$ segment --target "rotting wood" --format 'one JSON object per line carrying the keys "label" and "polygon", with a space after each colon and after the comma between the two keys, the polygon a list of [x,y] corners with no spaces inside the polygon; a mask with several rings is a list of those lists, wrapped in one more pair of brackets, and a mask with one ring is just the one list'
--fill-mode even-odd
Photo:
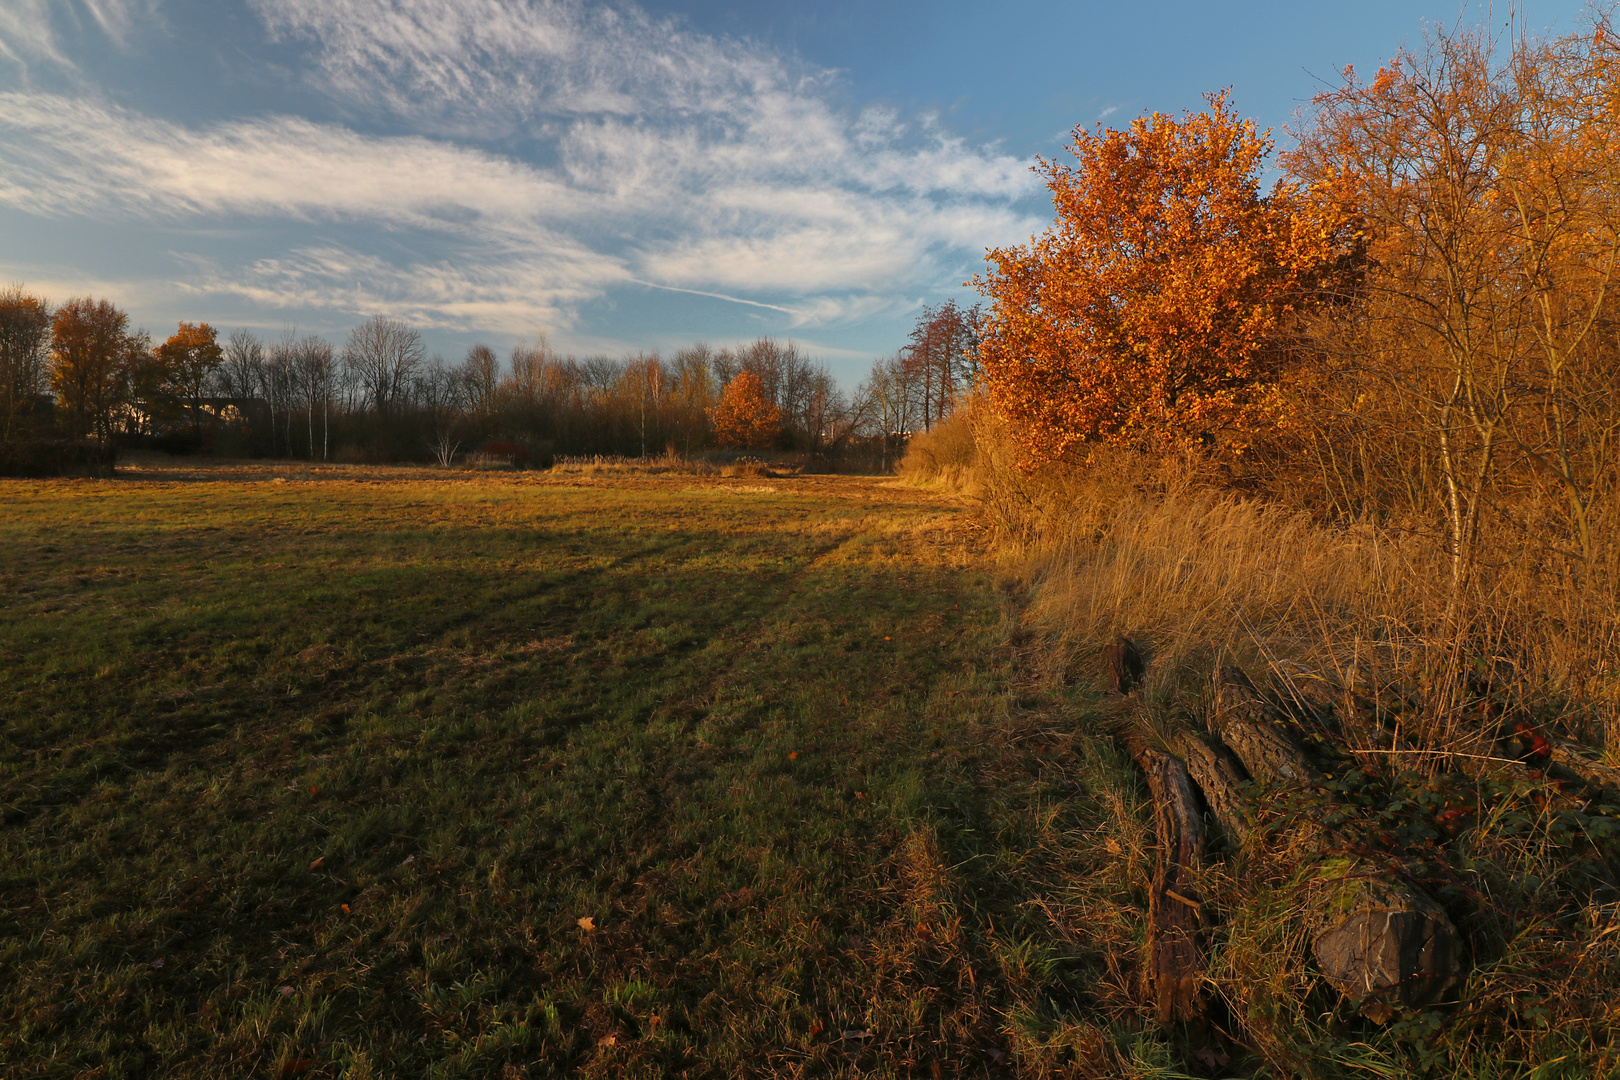
{"label": "rotting wood", "polygon": [[1212,733],[1233,752],[1253,777],[1271,782],[1308,783],[1320,778],[1287,734],[1277,709],[1259,692],[1239,669],[1228,666],[1220,669],[1216,679],[1214,708],[1211,715]]}
{"label": "rotting wood", "polygon": [[1141,682],[1145,668],[1139,649],[1130,639],[1122,636],[1107,645],[1104,650],[1104,658],[1110,691],[1115,694],[1124,695],[1133,692]]}
{"label": "rotting wood", "polygon": [[1350,1000],[1358,1002],[1364,1015],[1381,1022],[1392,1014],[1392,1004],[1425,1005],[1437,1000],[1460,978],[1462,942],[1443,910],[1425,895],[1402,882],[1369,875],[1367,865],[1346,860],[1327,863],[1320,870],[1328,894],[1312,937],[1313,954],[1325,977]]}
{"label": "rotting wood", "polygon": [[1585,748],[1569,740],[1554,736],[1544,738],[1547,748],[1547,756],[1551,762],[1573,773],[1598,795],[1613,798],[1620,798],[1620,770],[1586,756]]}
{"label": "rotting wood", "polygon": [[1181,754],[1190,778],[1201,792],[1228,846],[1234,847],[1241,843],[1250,831],[1251,825],[1240,786],[1247,780],[1229,752],[1217,749],[1191,731],[1186,731],[1175,741],[1175,749]]}
{"label": "rotting wood", "polygon": [[[1128,721],[1115,735],[1146,776],[1154,807],[1158,857],[1150,891],[1148,984],[1160,1024],[1202,1020],[1205,959],[1200,933],[1206,921],[1196,880],[1205,860],[1205,838],[1199,792],[1229,840],[1240,841],[1252,831],[1238,762],[1254,779],[1274,785],[1315,785],[1323,780],[1305,757],[1284,714],[1237,669],[1228,667],[1217,673],[1211,722],[1213,745],[1187,730],[1170,736],[1170,750],[1150,742],[1140,721]],[[1413,887],[1363,860],[1326,857],[1314,869],[1311,890],[1317,896],[1311,934],[1313,956],[1326,979],[1375,1020],[1389,1017],[1393,1003],[1422,1004],[1436,1000],[1460,975],[1463,943],[1442,908]],[[1129,671],[1126,660],[1135,650],[1123,637],[1109,646],[1106,656],[1112,679]],[[1320,830],[1316,822],[1299,822],[1301,830]],[[1116,678],[1116,685],[1131,688],[1133,683]]]}
{"label": "rotting wood", "polygon": [[1138,731],[1123,731],[1118,739],[1145,774],[1153,804],[1158,855],[1149,895],[1149,941],[1150,967],[1147,974],[1160,1025],[1201,1020],[1205,1010],[1201,989],[1205,965],[1200,933],[1204,920],[1196,879],[1204,861],[1205,838],[1201,810],[1184,764],[1172,754],[1150,745]]}
{"label": "rotting wood", "polygon": [[1283,710],[1308,725],[1330,730],[1334,725],[1341,706],[1341,695],[1327,679],[1303,665],[1277,661],[1272,667],[1271,684],[1274,693]]}
{"label": "rotting wood", "polygon": [[[1459,978],[1462,941],[1443,910],[1419,890],[1360,860],[1328,859],[1318,867],[1318,882],[1327,890],[1312,935],[1312,951],[1325,978],[1373,1019],[1388,1018],[1391,999],[1413,1005],[1431,1003]],[[1297,746],[1280,714],[1238,669],[1225,666],[1217,674],[1211,726],[1254,778],[1275,784],[1309,784],[1321,780]],[[1316,828],[1315,823],[1301,823],[1301,828]]]}

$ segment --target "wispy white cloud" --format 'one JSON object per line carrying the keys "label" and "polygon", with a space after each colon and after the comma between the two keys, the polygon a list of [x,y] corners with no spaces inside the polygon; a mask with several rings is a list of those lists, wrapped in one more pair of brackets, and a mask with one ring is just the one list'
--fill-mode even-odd
{"label": "wispy white cloud", "polygon": [[[420,325],[521,334],[543,326],[569,326],[575,306],[597,295],[606,282],[601,274],[591,277],[592,266],[571,274],[567,262],[540,258],[518,258],[496,265],[447,261],[400,263],[337,246],[298,248],[281,257],[257,260],[245,268],[228,272],[210,264],[178,287],[194,293],[235,295],[262,307],[341,310],[361,316],[386,315]],[[623,274],[609,274],[611,280],[623,280]]]}
{"label": "wispy white cloud", "polygon": [[578,192],[564,181],[511,159],[428,137],[371,137],[340,126],[319,124],[293,117],[273,117],[195,129],[139,115],[92,100],[39,93],[0,93],[0,131],[5,131],[7,155],[0,162],[0,202],[43,214],[84,214],[109,206],[178,216],[234,213],[304,217],[345,215],[399,225],[456,231],[476,223],[512,226],[541,214],[565,219],[587,209]]}
{"label": "wispy white cloud", "polygon": [[74,27],[93,25],[116,45],[124,46],[140,21],[158,21],[158,0],[6,0],[0,7],[0,58],[24,65],[36,62],[46,62],[68,68],[75,66],[65,50],[60,31],[64,24]]}
{"label": "wispy white cloud", "polygon": [[[928,118],[908,122],[883,106],[850,113],[831,105],[827,75],[752,44],[696,34],[636,10],[536,0],[250,0],[271,34],[310,46],[310,78],[362,121],[347,125],[274,115],[192,127],[130,112],[95,99],[25,91],[0,93],[0,206],[53,217],[121,215],[203,225],[244,217],[343,226],[344,243],[316,243],[231,265],[200,266],[188,288],[235,294],[259,304],[405,314],[419,321],[529,327],[539,317],[565,326],[582,303],[636,281],[776,309],[798,326],[837,322],[893,307],[968,252],[1023,238],[1039,226],[1014,205],[1037,186],[1024,161],[953,137]],[[109,34],[128,33],[123,16],[148,0],[78,0]]]}
{"label": "wispy white cloud", "polygon": [[349,99],[404,115],[522,124],[541,116],[632,115],[671,111],[697,117],[726,111],[737,102],[803,87],[824,75],[791,73],[777,56],[749,44],[689,33],[670,20],[655,19],[635,7],[548,0],[248,0],[274,34],[311,41],[318,50],[321,76],[331,89]]}
{"label": "wispy white cloud", "polygon": [[58,46],[56,35],[51,19],[53,5],[50,0],[10,0],[6,5],[0,5],[0,56],[15,63],[27,63],[31,61],[48,61],[60,64],[69,63]]}
{"label": "wispy white cloud", "polygon": [[159,18],[159,0],[78,0],[79,5],[85,13],[111,40],[120,45],[126,44],[132,32],[140,20],[153,21]]}

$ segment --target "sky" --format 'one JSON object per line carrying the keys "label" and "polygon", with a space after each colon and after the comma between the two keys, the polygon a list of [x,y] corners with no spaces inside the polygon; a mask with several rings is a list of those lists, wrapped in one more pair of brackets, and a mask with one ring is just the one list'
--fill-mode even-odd
{"label": "sky", "polygon": [[19,282],[55,301],[83,294],[109,298],[159,338],[183,319],[277,336],[290,325],[341,342],[355,323],[378,314],[416,325],[431,348],[454,360],[476,341],[503,347],[544,336],[565,353],[618,355],[703,340],[720,347],[766,335],[795,341],[851,386],[877,357],[901,346],[922,305],[977,299],[966,283],[983,268],[985,248],[1023,243],[1050,224],[1051,204],[1031,167],[1037,156],[1062,159],[1073,129],[1198,108],[1205,93],[1230,87],[1235,105],[1287,142],[1286,124],[1348,64],[1366,72],[1433,26],[1520,24],[1534,35],[1580,28],[1582,3],[1530,1],[1516,8],[1409,2],[917,2],[913,0],[591,3],[561,0],[0,0],[0,283]]}

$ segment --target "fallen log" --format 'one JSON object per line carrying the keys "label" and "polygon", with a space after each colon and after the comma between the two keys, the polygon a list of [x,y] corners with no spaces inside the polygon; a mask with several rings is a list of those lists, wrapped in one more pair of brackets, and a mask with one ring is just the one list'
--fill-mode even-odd
{"label": "fallen log", "polygon": [[[1438,998],[1461,974],[1462,941],[1443,910],[1417,889],[1360,860],[1328,859],[1319,865],[1316,877],[1324,893],[1312,935],[1312,951],[1324,976],[1347,997],[1362,1004],[1364,1013],[1377,1020],[1388,1016],[1390,998],[1410,1004],[1425,1004]],[[1254,778],[1273,784],[1308,784],[1321,780],[1295,742],[1293,729],[1238,669],[1227,667],[1218,672],[1210,726]],[[1203,789],[1209,803],[1236,798],[1238,793],[1212,795]],[[1221,777],[1214,782],[1218,789],[1226,783]],[[1317,828],[1313,822],[1300,824],[1302,828]]]}
{"label": "fallen log", "polygon": [[1242,843],[1250,832],[1251,824],[1240,788],[1246,779],[1229,751],[1218,750],[1192,731],[1186,731],[1176,740],[1175,747],[1182,757],[1191,780],[1201,792],[1228,846],[1234,847]]}
{"label": "fallen log", "polygon": [[1205,838],[1201,811],[1184,764],[1172,754],[1149,745],[1138,732],[1122,733],[1120,742],[1144,772],[1153,802],[1158,855],[1149,895],[1149,942],[1150,966],[1146,975],[1160,1025],[1201,1020],[1205,1011],[1201,985],[1206,964],[1199,934],[1204,921],[1196,877],[1204,862]]}
{"label": "fallen log", "polygon": [[[1185,765],[1174,755],[1151,744],[1142,727],[1129,718],[1115,733],[1118,741],[1145,774],[1154,810],[1157,857],[1149,894],[1148,940],[1150,963],[1144,974],[1148,995],[1154,1000],[1158,1024],[1201,1021],[1205,1010],[1201,989],[1205,968],[1200,932],[1204,920],[1196,878],[1204,863],[1205,837],[1201,809]],[[1110,692],[1124,696],[1134,695],[1146,670],[1139,648],[1129,639],[1121,636],[1104,647],[1104,662]],[[1140,716],[1139,704],[1128,715]]]}
{"label": "fallen log", "polygon": [[1393,1002],[1419,1006],[1437,1001],[1460,976],[1463,944],[1442,908],[1408,884],[1377,875],[1364,863],[1346,859],[1328,861],[1318,869],[1326,895],[1321,900],[1323,910],[1312,933],[1312,952],[1324,976],[1346,997],[1358,1003],[1364,1015],[1381,1022],[1391,1015]]}
{"label": "fallen log", "polygon": [[1211,732],[1238,757],[1251,776],[1272,782],[1307,783],[1320,779],[1292,738],[1293,726],[1285,724],[1279,711],[1258,692],[1239,668],[1222,667],[1217,674],[1213,708],[1210,718]]}
{"label": "fallen log", "polygon": [[1545,738],[1548,759],[1574,774],[1600,797],[1620,798],[1620,770],[1587,756],[1585,748],[1572,741],[1554,736]]}

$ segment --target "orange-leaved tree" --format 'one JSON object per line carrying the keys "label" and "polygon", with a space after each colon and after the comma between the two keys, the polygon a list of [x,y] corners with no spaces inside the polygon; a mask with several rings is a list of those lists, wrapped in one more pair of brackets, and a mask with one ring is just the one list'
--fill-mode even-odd
{"label": "orange-leaved tree", "polygon": [[1284,183],[1262,195],[1257,174],[1273,145],[1268,135],[1234,114],[1224,93],[1207,97],[1208,110],[1178,119],[1157,113],[1135,121],[1128,131],[1074,132],[1075,166],[1040,161],[1057,212],[1054,227],[1024,246],[990,250],[988,272],[973,282],[992,302],[981,331],[980,361],[983,381],[1031,464],[1064,457],[1086,443],[1102,442],[1159,449],[1202,444],[1237,452],[1285,418],[1280,385],[1287,371],[1283,332],[1296,308],[1315,293],[1342,231]]}
{"label": "orange-leaved tree", "polygon": [[1602,21],[1594,30],[1553,41],[1501,40],[1485,30],[1433,31],[1421,48],[1402,50],[1367,82],[1346,68],[1343,84],[1317,95],[1285,166],[1324,200],[1354,209],[1367,256],[1365,277],[1336,325],[1322,327],[1321,353],[1334,359],[1332,411],[1317,442],[1344,512],[1439,509],[1446,520],[1454,584],[1461,586],[1474,564],[1477,544],[1494,514],[1531,536],[1551,512],[1564,518],[1569,532],[1547,551],[1563,550],[1594,569],[1615,526],[1602,524],[1620,490],[1620,368],[1614,361],[1620,316],[1620,49]]}
{"label": "orange-leaved tree", "polygon": [[768,445],[780,431],[782,424],[781,410],[769,398],[760,379],[753,372],[745,370],[738,373],[725,387],[718,401],[707,411],[717,440],[722,446],[752,449],[759,449]]}
{"label": "orange-leaved tree", "polygon": [[191,412],[194,430],[201,429],[201,401],[211,373],[223,361],[223,353],[217,342],[216,330],[206,323],[195,324],[180,322],[176,332],[154,351],[164,373],[167,391],[177,399],[186,402]]}
{"label": "orange-leaved tree", "polygon": [[50,386],[56,396],[59,415],[72,437],[110,438],[115,411],[120,403],[120,380],[129,355],[128,315],[106,301],[87,297],[70,299],[55,312],[52,326]]}

